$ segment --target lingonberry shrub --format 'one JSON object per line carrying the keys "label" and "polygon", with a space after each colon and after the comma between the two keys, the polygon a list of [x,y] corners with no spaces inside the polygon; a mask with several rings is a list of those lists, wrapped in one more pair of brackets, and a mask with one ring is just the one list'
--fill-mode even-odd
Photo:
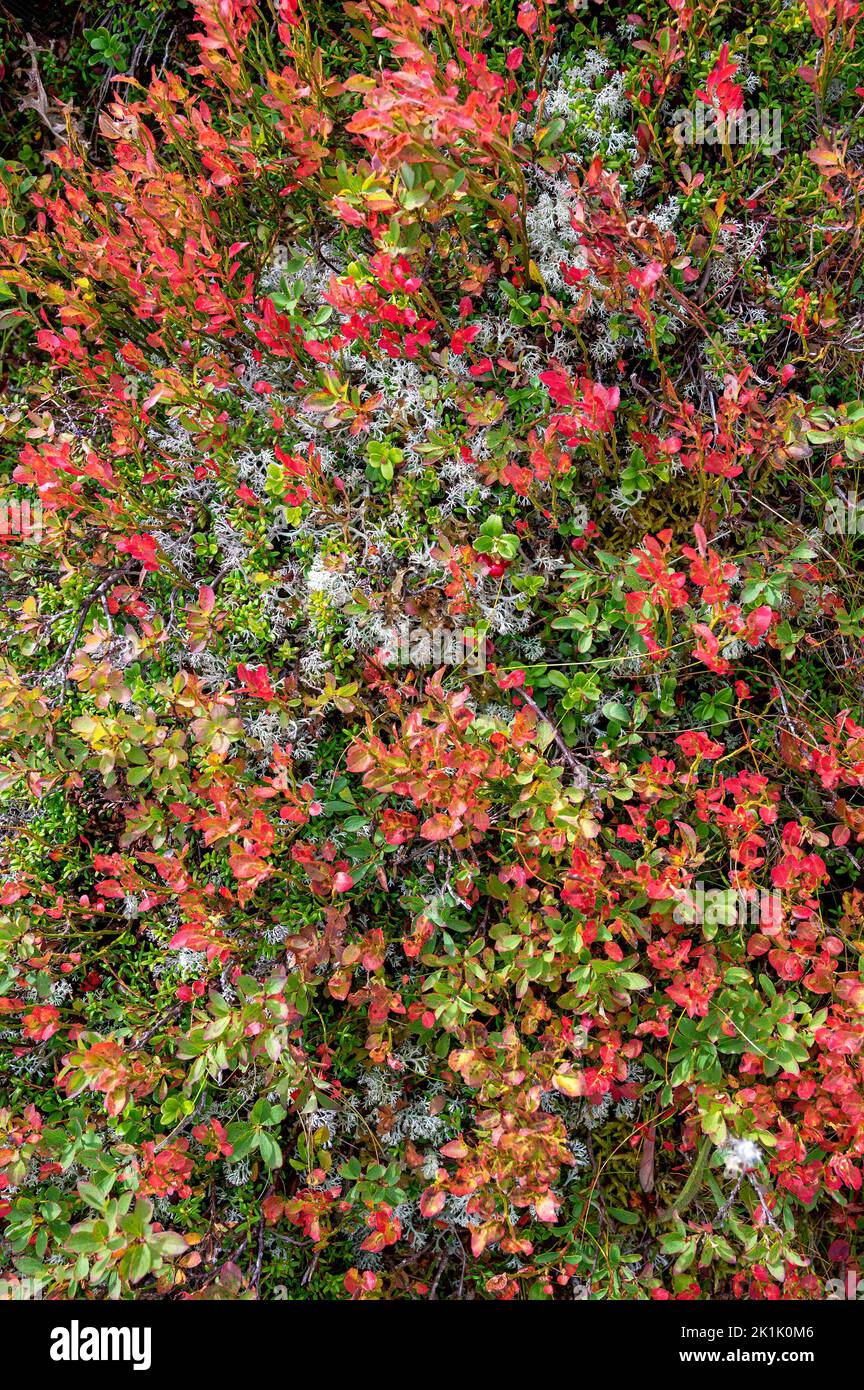
{"label": "lingonberry shrub", "polygon": [[[66,1296],[267,1296],[280,1281],[311,1297],[492,1297],[818,1297],[859,1236],[863,1141],[864,633],[856,481],[864,450],[858,371],[862,333],[859,7],[846,1],[764,6],[754,30],[723,33],[699,7],[653,0],[646,12],[471,0],[358,0],[339,6],[197,0],[191,61],[115,87],[89,145],[71,123],[38,177],[0,167],[2,321],[24,357],[2,421],[6,492],[39,507],[38,537],[5,526],[0,542],[6,641],[0,672],[0,1041],[6,1078],[0,1120],[0,1247],[4,1271]],[[399,624],[414,634],[468,633],[484,661],[422,666],[423,643],[392,643]],[[684,146],[674,112],[700,103],[715,139]],[[782,147],[763,148],[746,102],[782,112]]]}

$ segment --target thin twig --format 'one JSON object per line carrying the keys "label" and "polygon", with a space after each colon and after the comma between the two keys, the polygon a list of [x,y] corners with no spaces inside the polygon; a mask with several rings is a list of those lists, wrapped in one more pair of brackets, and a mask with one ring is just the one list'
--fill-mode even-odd
{"label": "thin twig", "polygon": [[259,1223],[256,1261],[252,1281],[252,1285],[257,1292],[262,1270],[264,1250],[264,1237],[265,1219],[263,1211]]}
{"label": "thin twig", "polygon": [[85,601],[60,665],[61,681],[60,705],[64,702],[66,690],[69,683],[69,671],[77,644],[90,611],[94,603],[101,598],[116,581],[128,569],[128,564],[112,571],[91,593]]}
{"label": "thin twig", "polygon": [[520,689],[519,694],[522,700],[533,710],[539,721],[546,723],[552,731],[554,740],[561,753],[567,765],[574,774],[574,784],[581,787],[587,786],[590,779],[589,770],[581,761],[577,759],[548,715],[542,712],[531,696],[525,693],[524,689]]}

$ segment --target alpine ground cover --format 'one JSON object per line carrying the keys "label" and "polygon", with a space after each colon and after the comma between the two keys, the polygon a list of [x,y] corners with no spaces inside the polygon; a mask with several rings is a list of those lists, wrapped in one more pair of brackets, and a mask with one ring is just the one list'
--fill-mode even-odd
{"label": "alpine ground cover", "polygon": [[62,1298],[817,1298],[860,1259],[864,1138],[864,593],[862,587],[864,74],[853,0],[624,6],[483,0],[203,1],[174,16],[178,45],[137,76],[126,30],[86,42],[117,73],[89,114],[42,83],[44,146],[0,165],[0,328],[8,358],[3,414],[0,981],[0,1266]]}

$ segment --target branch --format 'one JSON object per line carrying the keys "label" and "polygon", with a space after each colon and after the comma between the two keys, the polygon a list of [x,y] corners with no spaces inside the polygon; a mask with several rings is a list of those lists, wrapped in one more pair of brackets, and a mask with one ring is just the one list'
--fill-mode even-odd
{"label": "branch", "polygon": [[525,693],[524,689],[520,689],[518,693],[522,699],[534,712],[537,717],[538,721],[546,723],[552,731],[553,738],[561,753],[565,762],[574,775],[574,785],[585,787],[589,786],[590,776],[589,769],[573,753],[548,715],[542,712],[531,696]]}

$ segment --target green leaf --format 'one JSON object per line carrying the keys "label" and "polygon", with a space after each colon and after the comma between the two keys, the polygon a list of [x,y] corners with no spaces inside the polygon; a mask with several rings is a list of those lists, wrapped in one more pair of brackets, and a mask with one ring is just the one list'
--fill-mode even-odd
{"label": "green leaf", "polygon": [[614,720],[623,724],[628,722],[629,718],[627,709],[619,702],[612,700],[602,706],[602,713],[607,719]]}
{"label": "green leaf", "polygon": [[147,1244],[141,1244],[134,1246],[127,1251],[121,1262],[121,1271],[131,1283],[138,1283],[150,1270],[153,1264],[151,1251]]}
{"label": "green leaf", "polygon": [[257,1146],[263,1160],[269,1169],[273,1170],[282,1166],[283,1156],[279,1145],[273,1137],[266,1131],[261,1131],[257,1137]]}
{"label": "green leaf", "polygon": [[615,977],[616,983],[627,989],[640,990],[650,988],[651,981],[643,975],[635,972],[624,971],[616,974]]}

